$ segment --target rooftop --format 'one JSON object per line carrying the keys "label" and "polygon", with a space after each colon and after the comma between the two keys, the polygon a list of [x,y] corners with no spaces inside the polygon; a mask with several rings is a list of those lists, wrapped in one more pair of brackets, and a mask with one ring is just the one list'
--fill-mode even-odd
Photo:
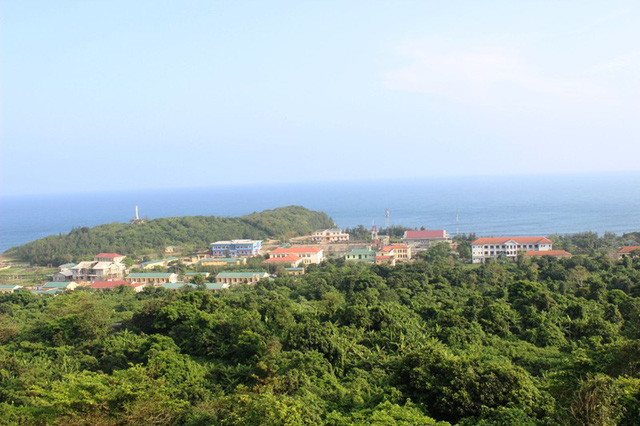
{"label": "rooftop", "polygon": [[100,253],[95,256],[95,257],[106,258],[112,258],[125,257],[125,256],[115,253]]}
{"label": "rooftop", "polygon": [[637,250],[640,250],[640,246],[624,246],[626,247],[622,247],[617,253],[622,254],[627,254]]}
{"label": "rooftop", "polygon": [[114,288],[123,285],[131,284],[127,281],[123,280],[114,280],[112,281],[96,281],[89,285],[89,288],[95,289],[99,289]]}
{"label": "rooftop", "polygon": [[409,230],[411,231],[405,231],[404,239],[429,239],[442,238],[446,238],[446,230]]}
{"label": "rooftop", "polygon": [[372,250],[364,249],[354,249],[344,254],[350,255],[348,254],[366,254],[375,255],[376,251]]}
{"label": "rooftop", "polygon": [[73,283],[74,282],[47,282],[41,287],[44,288],[50,289],[52,288],[66,289],[69,285]]}
{"label": "rooftop", "polygon": [[175,274],[171,273],[131,273],[126,277],[129,278],[170,278]]}
{"label": "rooftop", "polygon": [[256,275],[265,277],[268,276],[267,272],[261,271],[252,271],[250,272],[220,272],[217,276],[217,278],[252,278],[256,276]]}
{"label": "rooftop", "polygon": [[221,245],[236,244],[252,244],[260,242],[261,244],[262,240],[239,239],[235,240],[228,240],[218,241],[210,244],[213,244],[211,245],[217,244]]}
{"label": "rooftop", "polygon": [[300,247],[279,247],[270,252],[272,254],[286,254],[309,253],[318,253],[324,250],[318,247],[311,247],[307,246],[303,247]]}
{"label": "rooftop", "polygon": [[276,258],[272,257],[262,262],[264,263],[287,263],[296,262],[302,259],[298,256],[289,254],[283,257],[280,257]]}
{"label": "rooftop", "polygon": [[552,241],[545,237],[498,237],[494,238],[479,238],[472,242],[472,245],[500,244],[503,244],[509,241],[515,242],[519,244],[552,244]]}

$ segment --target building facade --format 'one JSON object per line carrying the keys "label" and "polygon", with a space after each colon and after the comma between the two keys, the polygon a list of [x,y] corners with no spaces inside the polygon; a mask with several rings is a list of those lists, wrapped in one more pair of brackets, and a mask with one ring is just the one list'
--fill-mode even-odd
{"label": "building facade", "polygon": [[315,242],[320,243],[329,243],[344,242],[349,241],[349,234],[343,232],[339,229],[324,229],[316,231],[312,234],[310,239]]}
{"label": "building facade", "polygon": [[427,250],[431,244],[442,242],[451,244],[451,240],[449,234],[444,230],[413,230],[409,231],[405,231],[402,241],[404,244],[410,246],[413,251],[415,252]]}
{"label": "building facade", "polygon": [[492,258],[505,257],[514,259],[520,254],[530,251],[547,251],[552,250],[552,241],[544,237],[500,237],[496,238],[480,238],[472,242],[472,263],[485,263],[486,259]]}
{"label": "building facade", "polygon": [[346,261],[353,261],[358,262],[373,263],[375,262],[376,252],[375,250],[361,249],[357,249],[347,252],[344,256]]}
{"label": "building facade", "polygon": [[211,252],[213,257],[240,257],[260,255],[262,246],[262,240],[257,240],[240,239],[234,240],[218,241],[211,244]]}
{"label": "building facade", "polygon": [[72,276],[72,281],[86,281],[90,282],[99,281],[104,281],[113,278],[122,278],[125,271],[125,266],[122,262],[124,256],[111,253],[102,253],[95,256],[93,261],[84,261],[79,263],[71,268]]}
{"label": "building facade", "polygon": [[222,284],[233,285],[250,284],[254,284],[258,282],[262,279],[268,278],[268,273],[261,271],[253,271],[251,272],[220,272],[216,277],[216,282]]}
{"label": "building facade", "polygon": [[177,275],[174,273],[153,273],[132,273],[127,276],[126,280],[130,282],[143,283],[154,286],[158,286],[164,283],[173,283],[177,282]]}
{"label": "building facade", "polygon": [[324,260],[323,248],[315,247],[305,247],[301,246],[299,247],[279,247],[269,253],[270,259],[275,259],[296,256],[302,259],[302,264],[318,264]]}

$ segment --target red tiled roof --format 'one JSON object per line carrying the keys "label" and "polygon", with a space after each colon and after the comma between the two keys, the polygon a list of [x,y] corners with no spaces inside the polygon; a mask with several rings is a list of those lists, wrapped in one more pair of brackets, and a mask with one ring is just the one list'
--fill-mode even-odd
{"label": "red tiled roof", "polygon": [[636,250],[640,250],[640,246],[626,246],[624,247],[623,247],[616,253],[621,254],[625,254],[630,253]]}
{"label": "red tiled roof", "polygon": [[125,256],[115,253],[100,253],[95,257],[108,258],[114,258],[119,257],[123,257]]}
{"label": "red tiled roof", "polygon": [[573,256],[569,252],[562,250],[547,250],[545,251],[528,251],[524,253],[525,255],[529,257],[538,256],[547,256],[562,257],[566,256],[568,257]]}
{"label": "red tiled roof", "polygon": [[395,249],[394,248],[393,246],[384,246],[379,250],[385,252],[389,252]]}
{"label": "red tiled roof", "polygon": [[136,287],[145,286],[148,284],[146,283],[132,282],[128,282],[124,285],[131,287],[136,288]]}
{"label": "red tiled roof", "polygon": [[123,280],[115,280],[113,281],[96,281],[92,283],[89,287],[89,288],[96,289],[103,289],[114,288],[122,285],[126,285],[131,284],[127,281]]}
{"label": "red tiled roof", "polygon": [[553,242],[545,237],[499,237],[495,238],[480,238],[472,242],[472,245],[498,244],[503,244],[509,241],[513,241],[520,244],[550,244]]}
{"label": "red tiled roof", "polygon": [[272,257],[262,262],[264,263],[290,263],[295,262],[300,260],[302,259],[298,256],[294,255],[287,255],[287,256],[275,258],[276,257]]}
{"label": "red tiled roof", "polygon": [[394,257],[387,255],[377,255],[376,254],[375,259],[391,259]]}
{"label": "red tiled roof", "polygon": [[405,235],[404,238],[411,239],[419,239],[440,238],[445,238],[445,234],[446,234],[445,230],[414,230],[412,231],[405,231]]}
{"label": "red tiled roof", "polygon": [[272,253],[279,254],[287,254],[308,253],[318,253],[322,251],[322,248],[316,247],[280,247],[270,252]]}
{"label": "red tiled roof", "polygon": [[409,247],[408,245],[400,244],[391,244],[393,245],[386,246],[384,247],[389,247],[393,249],[408,249]]}

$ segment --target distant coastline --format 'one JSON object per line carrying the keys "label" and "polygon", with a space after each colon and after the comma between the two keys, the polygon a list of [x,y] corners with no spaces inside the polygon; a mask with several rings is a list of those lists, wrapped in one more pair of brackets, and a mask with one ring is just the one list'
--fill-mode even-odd
{"label": "distant coastline", "polygon": [[384,209],[390,208],[390,224],[448,230],[452,234],[473,232],[479,235],[539,235],[575,233],[584,231],[626,233],[640,230],[640,173],[613,173],[508,177],[450,178],[364,182],[300,184],[157,190],[60,195],[3,197],[0,209],[0,251],[50,235],[65,233],[76,227],[128,221],[133,218],[135,206],[140,205],[140,216],[152,218],[201,215],[239,216],[257,211],[289,205],[301,205],[313,210],[322,210],[331,216],[340,227],[370,226],[374,220],[379,226],[384,223]]}

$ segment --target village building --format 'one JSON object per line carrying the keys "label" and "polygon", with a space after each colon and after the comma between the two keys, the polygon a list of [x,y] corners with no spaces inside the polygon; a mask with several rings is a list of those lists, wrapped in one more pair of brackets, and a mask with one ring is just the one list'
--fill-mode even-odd
{"label": "village building", "polygon": [[211,253],[213,257],[234,257],[253,256],[260,255],[262,244],[261,240],[238,239],[236,240],[218,241],[211,244]]}
{"label": "village building", "polygon": [[358,262],[373,263],[375,262],[376,252],[375,250],[363,249],[355,249],[345,253],[344,257],[346,261],[353,261]]}
{"label": "village building", "polygon": [[153,269],[158,267],[162,267],[163,268],[167,267],[172,263],[177,261],[180,259],[177,257],[170,257],[168,258],[160,259],[143,262],[140,264],[140,268],[143,269]]}
{"label": "village building", "polygon": [[176,246],[168,245],[170,246],[166,246],[164,251],[166,255],[167,254],[170,254],[175,253],[178,251],[178,247]]}
{"label": "village building", "polygon": [[120,263],[124,260],[126,256],[115,253],[98,253],[94,258],[95,261],[102,262],[109,262]]}
{"label": "village building", "polygon": [[130,282],[134,282],[145,283],[154,286],[158,286],[164,283],[170,283],[177,282],[177,275],[174,273],[168,273],[148,272],[146,273],[132,273],[127,276],[126,280]]}
{"label": "village building", "polygon": [[261,262],[266,265],[283,265],[287,267],[297,267],[301,263],[303,263],[303,258],[293,254],[286,255],[279,257],[271,257]]}
{"label": "village building", "polygon": [[405,244],[393,244],[389,245],[383,246],[383,249],[390,249],[393,251],[393,255],[396,262],[406,262],[412,259],[411,247]]}
{"label": "village building", "polygon": [[564,250],[546,250],[540,251],[532,250],[524,252],[524,256],[529,257],[540,257],[545,256],[559,258],[571,258],[572,254]]}
{"label": "village building", "polygon": [[402,243],[411,247],[414,252],[423,251],[427,250],[432,244],[442,242],[451,244],[451,240],[449,234],[444,230],[409,230],[404,233],[402,240]]}
{"label": "village building", "polygon": [[304,275],[305,273],[305,269],[302,267],[288,267],[290,268],[285,268],[286,273],[290,275]]}
{"label": "village building", "polygon": [[18,290],[24,287],[17,285],[6,285],[2,284],[4,285],[0,285],[0,293],[13,293]]}
{"label": "village building", "polygon": [[218,283],[231,285],[250,284],[254,284],[258,282],[263,279],[268,278],[269,274],[267,272],[259,271],[254,271],[250,272],[220,272],[216,277],[216,282]]}
{"label": "village building", "polygon": [[198,264],[201,266],[226,266],[239,265],[246,264],[246,258],[206,258],[199,261]]}
{"label": "village building", "polygon": [[70,291],[74,290],[78,285],[76,282],[58,282],[52,281],[44,284],[41,288],[46,290],[51,289],[59,289],[65,291],[67,290]]}
{"label": "village building", "polygon": [[316,231],[311,235],[310,239],[317,243],[323,243],[325,244],[329,243],[344,242],[349,241],[349,234],[344,232],[339,229],[325,229]]}
{"label": "village building", "polygon": [[624,247],[623,247],[617,251],[617,255],[618,259],[623,259],[627,257],[640,256],[640,246],[626,246]]}
{"label": "village building", "polygon": [[52,281],[60,282],[69,281],[73,280],[73,271],[66,269],[67,270],[62,270],[52,275]]}
{"label": "village building", "polygon": [[552,250],[552,241],[544,237],[500,237],[496,238],[479,238],[471,243],[472,253],[472,263],[485,263],[486,259],[492,258],[505,257],[515,259],[520,254],[530,251],[547,251]]}
{"label": "village building", "polygon": [[100,253],[94,257],[94,261],[84,261],[79,263],[71,268],[72,276],[72,280],[77,282],[82,281],[104,281],[111,278],[122,278],[125,271],[125,266],[122,262],[125,257],[116,253]]}
{"label": "village building", "polygon": [[324,259],[323,253],[324,253],[323,249],[316,247],[310,247],[298,246],[296,247],[279,247],[269,253],[270,258],[284,258],[292,255],[301,258],[303,264],[320,264]]}
{"label": "village building", "polygon": [[141,292],[149,285],[146,283],[132,282],[124,280],[113,280],[111,281],[97,281],[88,286],[89,289],[100,291],[108,290],[112,290],[117,288],[121,286],[129,287],[133,289],[137,293]]}

